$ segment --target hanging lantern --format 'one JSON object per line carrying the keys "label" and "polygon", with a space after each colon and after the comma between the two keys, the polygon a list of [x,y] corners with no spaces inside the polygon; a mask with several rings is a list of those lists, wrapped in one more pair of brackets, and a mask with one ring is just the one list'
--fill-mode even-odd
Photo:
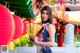
{"label": "hanging lantern", "polygon": [[9,44],[9,43],[11,40],[14,34],[14,20],[9,9],[8,9],[2,5],[0,3],[0,45],[5,45]]}
{"label": "hanging lantern", "polygon": [[76,26],[74,32],[75,34],[79,34],[79,30],[78,26]]}
{"label": "hanging lantern", "polygon": [[22,35],[26,34],[27,32],[27,26],[25,21],[23,21],[24,29],[23,30],[23,34]]}
{"label": "hanging lantern", "polygon": [[18,38],[22,35],[23,31],[23,23],[20,17],[19,17],[15,15],[13,15],[14,20],[15,24],[14,22],[15,26],[15,29],[14,33],[13,40]]}

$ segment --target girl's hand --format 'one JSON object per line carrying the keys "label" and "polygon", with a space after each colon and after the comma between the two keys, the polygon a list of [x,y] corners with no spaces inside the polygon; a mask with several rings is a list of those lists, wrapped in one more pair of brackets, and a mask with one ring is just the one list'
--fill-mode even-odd
{"label": "girl's hand", "polygon": [[35,37],[34,41],[37,45],[38,44],[39,38],[37,37]]}
{"label": "girl's hand", "polygon": [[34,44],[34,41],[30,40],[30,44]]}
{"label": "girl's hand", "polygon": [[30,44],[34,44],[34,39],[30,38]]}

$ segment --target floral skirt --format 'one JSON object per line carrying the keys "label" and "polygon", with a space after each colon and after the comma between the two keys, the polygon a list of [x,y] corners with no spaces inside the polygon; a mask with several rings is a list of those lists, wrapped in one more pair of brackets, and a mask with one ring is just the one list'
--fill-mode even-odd
{"label": "floral skirt", "polygon": [[37,45],[37,53],[52,53],[51,49],[49,49],[51,48],[47,46],[43,46]]}

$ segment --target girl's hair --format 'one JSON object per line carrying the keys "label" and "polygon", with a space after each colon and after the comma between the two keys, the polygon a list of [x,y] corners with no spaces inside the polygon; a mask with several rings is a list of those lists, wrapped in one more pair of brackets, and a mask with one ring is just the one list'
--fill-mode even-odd
{"label": "girl's hair", "polygon": [[[48,20],[46,22],[52,23],[52,9],[48,6],[44,6],[41,10],[41,14],[42,14],[44,10],[47,10],[48,14]],[[43,16],[41,16],[41,17],[42,17]],[[42,22],[43,22],[43,21],[42,20]]]}

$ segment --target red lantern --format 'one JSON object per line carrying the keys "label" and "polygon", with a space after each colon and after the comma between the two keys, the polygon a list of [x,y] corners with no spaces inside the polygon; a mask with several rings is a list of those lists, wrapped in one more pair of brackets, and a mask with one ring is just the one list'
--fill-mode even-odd
{"label": "red lantern", "polygon": [[27,28],[26,23],[27,22],[23,21],[24,29],[23,30],[23,34],[22,35],[26,34],[27,32]]}
{"label": "red lantern", "polygon": [[15,15],[13,15],[14,20],[15,28],[13,39],[13,40],[18,38],[22,35],[23,31],[23,23],[20,17]]}
{"label": "red lantern", "polygon": [[76,35],[77,34],[79,33],[79,29],[77,27],[75,30]]}
{"label": "red lantern", "polygon": [[75,28],[75,34],[78,34],[79,32],[79,28]]}
{"label": "red lantern", "polygon": [[7,9],[7,8],[0,4],[0,45],[7,45],[11,40],[14,34],[14,20],[9,9]]}

